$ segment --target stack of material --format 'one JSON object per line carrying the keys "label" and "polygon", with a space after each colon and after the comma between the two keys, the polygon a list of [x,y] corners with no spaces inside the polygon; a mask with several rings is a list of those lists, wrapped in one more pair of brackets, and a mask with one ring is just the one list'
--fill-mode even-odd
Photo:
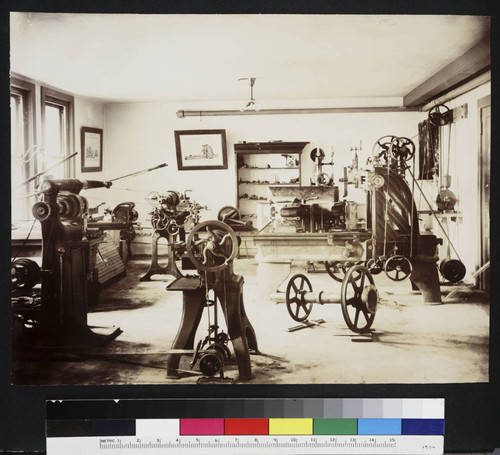
{"label": "stack of material", "polygon": [[109,236],[106,236],[104,241],[99,246],[96,261],[97,259],[97,271],[98,283],[102,285],[120,278],[124,277],[126,273],[125,265],[119,253],[117,246]]}

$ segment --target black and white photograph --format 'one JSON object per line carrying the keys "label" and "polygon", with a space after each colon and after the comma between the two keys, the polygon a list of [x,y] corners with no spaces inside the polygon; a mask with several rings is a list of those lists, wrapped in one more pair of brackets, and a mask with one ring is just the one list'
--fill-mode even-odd
{"label": "black and white photograph", "polygon": [[17,386],[158,385],[202,387],[207,384],[248,385],[476,384],[490,381],[490,239],[491,69],[489,16],[440,14],[132,14],[10,12],[11,221],[11,384]]}

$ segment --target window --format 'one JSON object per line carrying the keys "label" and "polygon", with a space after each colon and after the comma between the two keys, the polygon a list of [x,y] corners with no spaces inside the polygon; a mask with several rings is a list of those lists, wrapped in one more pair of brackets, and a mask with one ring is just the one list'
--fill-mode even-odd
{"label": "window", "polygon": [[41,91],[42,109],[42,119],[43,153],[39,155],[39,160],[38,164],[41,169],[50,170],[46,173],[56,179],[67,178],[74,176],[74,164],[71,160],[61,161],[71,155],[74,147],[73,142],[73,111],[74,97],[48,88],[42,87]]}
{"label": "window", "polygon": [[24,220],[29,218],[29,212],[32,205],[35,201],[34,196],[28,196],[34,192],[34,181],[22,184],[38,171],[36,162],[37,148],[34,143],[35,113],[34,103],[35,85],[12,77],[10,98],[11,108],[11,174],[12,220]]}

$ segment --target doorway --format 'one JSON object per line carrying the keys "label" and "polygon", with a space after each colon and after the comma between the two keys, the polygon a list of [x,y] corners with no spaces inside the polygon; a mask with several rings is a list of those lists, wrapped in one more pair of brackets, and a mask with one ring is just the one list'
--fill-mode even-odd
{"label": "doorway", "polygon": [[[478,100],[479,136],[479,180],[480,214],[479,218],[480,222],[480,266],[486,264],[490,259],[490,182],[491,160],[491,95]],[[489,292],[490,286],[490,269],[488,268],[478,276],[477,284],[480,289]]]}

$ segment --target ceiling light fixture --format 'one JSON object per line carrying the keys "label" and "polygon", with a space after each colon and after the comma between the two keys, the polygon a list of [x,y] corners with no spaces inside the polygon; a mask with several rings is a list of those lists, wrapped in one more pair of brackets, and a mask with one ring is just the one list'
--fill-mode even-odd
{"label": "ceiling light fixture", "polygon": [[250,85],[250,99],[243,108],[239,110],[244,111],[250,110],[259,111],[259,108],[254,97],[253,92],[253,88],[255,84],[256,79],[255,77],[251,77],[249,78],[241,78],[238,80],[248,80]]}

